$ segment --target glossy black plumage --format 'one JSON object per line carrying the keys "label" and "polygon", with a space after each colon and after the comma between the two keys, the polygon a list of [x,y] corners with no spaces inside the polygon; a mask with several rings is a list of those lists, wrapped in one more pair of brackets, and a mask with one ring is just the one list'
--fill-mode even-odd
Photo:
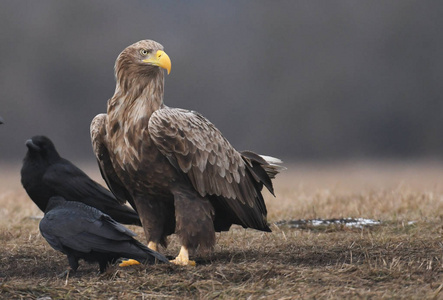
{"label": "glossy black plumage", "polygon": [[44,212],[50,197],[57,196],[62,196],[67,200],[81,202],[96,208],[112,217],[116,221],[124,224],[141,225],[140,219],[135,211],[115,198],[111,192],[93,180],[81,170],[69,161],[60,156],[51,140],[44,136],[35,136],[26,142],[28,149],[27,153],[24,159],[21,171],[21,181],[23,186],[34,203]]}
{"label": "glossy black plumage", "polygon": [[109,216],[94,208],[79,202],[67,201],[60,197],[53,197],[49,199],[44,218],[41,221],[39,226],[41,234],[54,249],[66,254],[71,268],[75,272],[79,266],[78,261],[82,259],[90,263],[99,262],[100,272],[104,272],[109,264],[115,262],[120,258],[130,258],[142,262],[152,264],[156,262],[156,260],[160,262],[169,263],[166,257],[148,248],[133,238],[136,234],[115,221]]}

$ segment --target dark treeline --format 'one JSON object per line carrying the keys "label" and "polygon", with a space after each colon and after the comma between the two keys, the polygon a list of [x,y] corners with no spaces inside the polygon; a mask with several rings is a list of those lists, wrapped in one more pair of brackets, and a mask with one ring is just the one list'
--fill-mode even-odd
{"label": "dark treeline", "polygon": [[163,44],[172,61],[172,72],[166,79],[166,105],[197,110],[214,123],[239,150],[250,149],[260,153],[286,158],[305,159],[443,157],[443,90],[443,40],[440,35],[443,24],[443,2],[431,1],[131,1],[55,1],[1,1],[0,6],[0,114],[6,122],[0,126],[0,159],[19,160],[26,152],[25,140],[37,134],[47,135],[53,140],[62,155],[74,159],[93,159],[89,135],[89,123],[96,114],[105,111],[107,99],[112,96],[114,89],[113,66],[117,55],[128,45],[141,39],[150,38]]}

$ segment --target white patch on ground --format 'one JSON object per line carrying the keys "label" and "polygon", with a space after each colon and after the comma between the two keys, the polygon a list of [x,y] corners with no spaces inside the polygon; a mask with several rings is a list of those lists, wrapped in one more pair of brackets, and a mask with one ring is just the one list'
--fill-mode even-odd
{"label": "white patch on ground", "polygon": [[320,226],[324,226],[342,225],[347,227],[358,228],[368,227],[372,226],[381,225],[381,221],[374,220],[370,219],[358,218],[343,218],[339,219],[316,219],[306,220],[302,219],[298,220],[291,220],[287,221],[287,220],[280,221],[275,224],[278,226],[287,226],[291,228],[316,227]]}
{"label": "white patch on ground", "polygon": [[358,218],[357,219],[353,219],[353,221],[345,223],[345,226],[352,227],[362,228],[365,226],[370,226],[379,225],[382,223],[379,221],[374,220],[370,219]]}

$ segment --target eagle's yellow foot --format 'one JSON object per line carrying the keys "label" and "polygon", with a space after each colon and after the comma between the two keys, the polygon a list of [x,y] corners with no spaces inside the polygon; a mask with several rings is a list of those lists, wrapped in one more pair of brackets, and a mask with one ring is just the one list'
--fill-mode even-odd
{"label": "eagle's yellow foot", "polygon": [[177,258],[173,259],[175,260],[170,260],[171,263],[182,266],[196,266],[196,262],[192,260],[182,260],[177,257]]}
{"label": "eagle's yellow foot", "polygon": [[134,265],[138,265],[141,263],[136,260],[132,259],[127,259],[129,260],[124,260],[118,265],[121,267],[125,267]]}
{"label": "eagle's yellow foot", "polygon": [[158,243],[151,241],[150,240],[147,246],[149,248],[154,251],[157,251],[158,253]]}
{"label": "eagle's yellow foot", "polygon": [[191,260],[189,260],[189,254],[187,249],[183,246],[182,246],[178,256],[173,260],[170,261],[171,263],[182,266],[196,266],[196,262]]}

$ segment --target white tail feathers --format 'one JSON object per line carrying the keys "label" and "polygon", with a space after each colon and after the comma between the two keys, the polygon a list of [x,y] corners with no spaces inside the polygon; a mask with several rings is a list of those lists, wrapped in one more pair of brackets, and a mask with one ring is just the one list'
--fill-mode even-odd
{"label": "white tail feathers", "polygon": [[287,169],[285,168],[287,167],[282,166],[283,161],[277,158],[269,156],[262,155],[258,155],[268,163],[268,165],[262,165],[262,166],[270,178],[273,179],[280,172]]}
{"label": "white tail feathers", "polygon": [[272,164],[270,165],[282,164],[283,162],[283,161],[277,158],[269,156],[263,155],[258,155],[262,158],[268,162],[266,163]]}

